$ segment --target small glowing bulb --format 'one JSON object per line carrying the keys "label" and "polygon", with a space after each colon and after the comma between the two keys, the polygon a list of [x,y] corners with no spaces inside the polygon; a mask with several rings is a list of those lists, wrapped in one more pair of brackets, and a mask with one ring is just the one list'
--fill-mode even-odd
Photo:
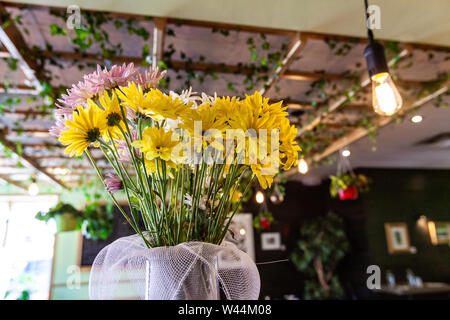
{"label": "small glowing bulb", "polygon": [[303,158],[301,159],[300,160],[298,165],[298,169],[299,173],[304,174],[306,174],[308,171],[308,164]]}
{"label": "small glowing bulb", "polygon": [[39,191],[39,187],[37,183],[36,182],[32,182],[29,186],[28,188],[28,192],[31,196],[35,196],[38,195]]}
{"label": "small glowing bulb", "polygon": [[260,204],[264,202],[264,194],[260,191],[258,191],[255,196],[256,200],[256,202]]}
{"label": "small glowing bulb", "polygon": [[411,118],[411,122],[416,123],[418,123],[422,122],[423,118],[421,115],[416,115]]}
{"label": "small glowing bulb", "polygon": [[389,73],[384,72],[375,75],[371,77],[372,83],[372,100],[373,107],[375,112],[381,115],[388,116],[392,115],[398,111],[402,106],[402,99]]}
{"label": "small glowing bulb", "polygon": [[243,228],[242,227],[239,231],[240,235],[244,236],[246,234],[246,230]]}
{"label": "small glowing bulb", "polygon": [[342,156],[347,157],[349,157],[351,154],[350,150],[346,149],[342,151]]}

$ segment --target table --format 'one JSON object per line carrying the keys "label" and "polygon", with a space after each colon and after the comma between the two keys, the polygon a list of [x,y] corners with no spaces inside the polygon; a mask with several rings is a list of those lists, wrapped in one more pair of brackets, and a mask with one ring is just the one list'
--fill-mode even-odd
{"label": "table", "polygon": [[427,295],[434,295],[432,296],[441,295],[450,295],[450,285],[446,283],[436,282],[426,282],[421,286],[414,286],[407,284],[400,284],[393,286],[384,285],[379,289],[373,289],[374,292],[382,295],[386,295],[395,296],[398,298],[405,298],[412,299],[416,296]]}

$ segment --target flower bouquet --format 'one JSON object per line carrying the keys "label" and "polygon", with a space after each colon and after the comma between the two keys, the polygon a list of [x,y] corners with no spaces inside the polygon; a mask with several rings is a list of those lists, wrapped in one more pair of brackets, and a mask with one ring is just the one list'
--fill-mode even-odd
{"label": "flower bouquet", "polygon": [[[199,96],[187,89],[180,94],[174,92],[164,93],[154,87],[165,74],[152,69],[141,74],[132,64],[114,67],[109,70],[98,67],[96,72],[88,75],[59,99],[56,111],[56,125],[50,130],[66,146],[65,153],[74,156],[86,155],[118,208],[135,231],[137,235],[119,239],[101,251],[95,261],[91,272],[90,285],[90,298],[115,298],[112,292],[121,291],[116,287],[123,277],[133,278],[138,297],[153,299],[202,299],[217,298],[218,287],[230,299],[256,299],[259,293],[259,276],[255,265],[246,254],[223,242],[232,218],[240,204],[233,200],[244,175],[248,172],[257,178],[262,188],[270,187],[274,176],[281,168],[286,170],[297,163],[300,148],[295,141],[297,129],[290,125],[285,108],[281,102],[272,104],[257,92],[241,100],[235,97]],[[101,172],[91,152],[96,148],[100,149],[115,172]],[[130,210],[129,215],[118,204],[115,193],[120,190],[127,197]],[[252,178],[243,189],[251,186]]]}

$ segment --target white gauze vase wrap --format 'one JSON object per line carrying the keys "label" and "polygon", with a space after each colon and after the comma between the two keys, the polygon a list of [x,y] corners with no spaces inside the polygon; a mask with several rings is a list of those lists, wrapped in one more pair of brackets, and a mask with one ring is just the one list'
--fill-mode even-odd
{"label": "white gauze vase wrap", "polygon": [[224,241],[221,245],[199,242],[188,242],[169,247],[147,248],[142,238],[138,234],[118,239],[101,250],[95,259],[90,273],[89,288],[90,299],[102,300],[121,299],[181,300],[219,299],[218,287],[228,300],[253,300],[258,299],[260,288],[260,280],[259,273],[255,264],[251,258],[232,243]]}

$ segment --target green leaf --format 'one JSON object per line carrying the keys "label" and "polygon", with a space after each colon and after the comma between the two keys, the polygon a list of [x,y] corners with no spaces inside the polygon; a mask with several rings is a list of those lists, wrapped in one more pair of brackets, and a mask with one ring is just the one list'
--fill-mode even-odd
{"label": "green leaf", "polygon": [[236,90],[233,85],[233,83],[229,82],[227,84],[227,89],[231,91],[236,91]]}
{"label": "green leaf", "polygon": [[114,23],[116,29],[120,29],[123,25],[123,22],[119,20],[116,20]]}
{"label": "green leaf", "polygon": [[50,27],[50,33],[52,36],[57,35],[65,35],[67,34],[65,30],[60,27],[56,24],[51,24]]}
{"label": "green leaf", "polygon": [[164,70],[167,70],[168,68],[165,62],[163,61],[159,61],[158,64],[159,67]]}
{"label": "green leaf", "polygon": [[142,56],[145,57],[149,56],[150,52],[149,46],[146,44],[145,44],[142,49]]}
{"label": "green leaf", "polygon": [[262,58],[260,61],[261,66],[262,66],[266,67],[268,64],[267,59],[266,58]]}
{"label": "green leaf", "polygon": [[80,40],[84,40],[89,36],[90,32],[84,29],[80,29],[82,28],[78,29],[75,29],[75,31],[77,35],[77,36]]}
{"label": "green leaf", "polygon": [[4,61],[7,63],[10,70],[13,71],[17,70],[18,65],[17,64],[18,60],[14,58],[10,57],[8,58],[4,58]]}

